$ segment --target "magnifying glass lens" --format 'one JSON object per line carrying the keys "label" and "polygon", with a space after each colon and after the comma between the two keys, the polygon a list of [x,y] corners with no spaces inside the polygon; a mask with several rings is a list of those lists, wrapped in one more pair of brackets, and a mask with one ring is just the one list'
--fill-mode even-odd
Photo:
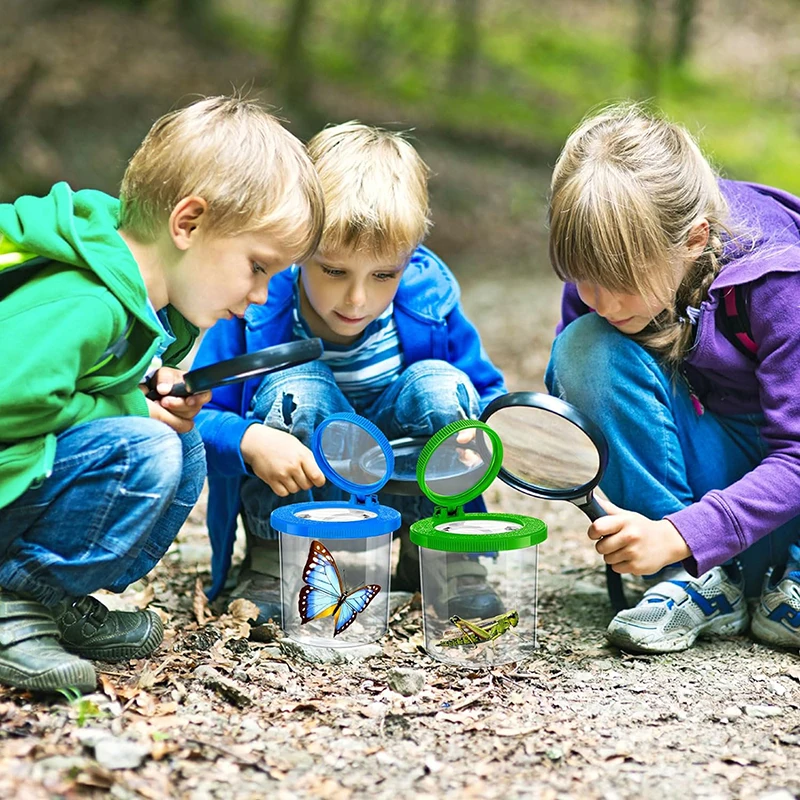
{"label": "magnifying glass lens", "polygon": [[566,418],[546,410],[527,406],[513,406],[497,410],[491,416],[490,425],[499,434],[504,446],[504,470],[528,485],[545,490],[566,491],[583,486],[595,478],[600,468],[600,455],[594,442],[584,430]]}

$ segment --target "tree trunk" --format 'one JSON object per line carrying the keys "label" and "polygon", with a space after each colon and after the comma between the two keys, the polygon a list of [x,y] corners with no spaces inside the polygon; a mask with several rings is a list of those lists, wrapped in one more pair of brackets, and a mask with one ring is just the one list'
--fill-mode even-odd
{"label": "tree trunk", "polygon": [[696,0],[675,0],[674,8],[675,20],[674,36],[671,57],[672,64],[677,67],[683,65],[690,54],[693,30],[693,24],[698,6]]}
{"label": "tree trunk", "polygon": [[279,85],[289,101],[294,105],[307,106],[312,84],[312,73],[306,46],[306,39],[308,27],[313,11],[313,0],[290,0],[286,28],[286,34],[280,49],[278,75]]}
{"label": "tree trunk", "polygon": [[453,49],[451,55],[450,76],[449,85],[452,92],[461,93],[471,90],[474,86],[479,46],[479,10],[480,0],[454,0],[455,25]]}

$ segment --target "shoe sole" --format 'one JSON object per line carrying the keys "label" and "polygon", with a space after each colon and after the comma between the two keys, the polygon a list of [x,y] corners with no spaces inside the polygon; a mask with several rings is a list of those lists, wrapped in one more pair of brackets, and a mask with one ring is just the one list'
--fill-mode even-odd
{"label": "shoe sole", "polygon": [[75,688],[82,693],[89,693],[95,690],[97,683],[97,677],[93,666],[85,661],[74,661],[36,675],[27,674],[7,664],[0,663],[0,683],[16,688],[41,691],[48,691],[55,692],[61,689]]}
{"label": "shoe sole", "polygon": [[755,613],[753,617],[751,625],[751,631],[754,637],[760,641],[768,644],[786,648],[796,649],[800,648],[800,630],[795,636],[790,632],[785,630],[782,626],[765,618],[761,614]]}
{"label": "shoe sole", "polygon": [[84,648],[62,641],[62,646],[70,652],[82,658],[110,662],[147,657],[160,645],[164,637],[163,626],[159,617],[151,612],[151,617],[153,624],[146,638],[139,642],[123,644],[116,643],[105,646],[97,646]]}
{"label": "shoe sole", "polygon": [[713,619],[689,631],[677,632],[656,638],[651,641],[633,638],[627,629],[612,630],[607,631],[606,636],[609,642],[624,650],[638,653],[655,654],[677,652],[689,649],[700,636],[720,636],[735,635],[745,631],[748,624],[748,616],[746,608],[739,611]]}

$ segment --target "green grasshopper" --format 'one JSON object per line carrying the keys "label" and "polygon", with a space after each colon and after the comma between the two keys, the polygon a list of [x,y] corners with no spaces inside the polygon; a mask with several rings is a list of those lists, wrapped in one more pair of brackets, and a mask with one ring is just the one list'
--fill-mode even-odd
{"label": "green grasshopper", "polygon": [[517,611],[510,611],[495,617],[475,623],[465,620],[456,615],[450,616],[450,622],[464,634],[459,636],[444,638],[438,643],[438,647],[456,647],[470,645],[478,645],[496,639],[519,624],[519,615]]}

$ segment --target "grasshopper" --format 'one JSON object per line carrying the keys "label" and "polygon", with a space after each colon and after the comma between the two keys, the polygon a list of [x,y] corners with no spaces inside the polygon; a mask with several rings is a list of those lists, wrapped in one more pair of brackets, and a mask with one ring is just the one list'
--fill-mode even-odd
{"label": "grasshopper", "polygon": [[495,617],[475,623],[465,620],[456,615],[450,617],[450,621],[463,634],[458,636],[444,638],[438,643],[438,647],[456,647],[470,645],[478,645],[496,639],[512,628],[517,626],[519,622],[519,615],[517,611],[510,611]]}

